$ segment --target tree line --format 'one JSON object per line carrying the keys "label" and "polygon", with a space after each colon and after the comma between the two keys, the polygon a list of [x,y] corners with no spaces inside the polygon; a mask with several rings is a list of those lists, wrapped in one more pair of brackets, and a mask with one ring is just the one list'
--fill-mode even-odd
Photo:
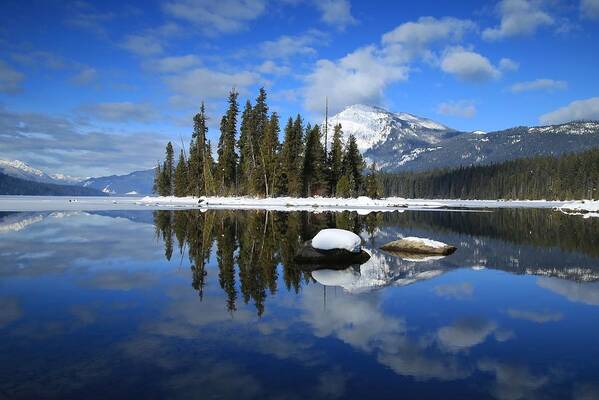
{"label": "tree line", "polygon": [[385,196],[398,196],[410,198],[450,198],[473,199],[539,199],[556,200],[579,199],[599,199],[599,148],[580,153],[576,153],[559,156],[541,156],[519,159],[491,165],[462,167],[455,169],[443,169],[424,172],[411,172],[391,174],[383,174],[382,178]]}
{"label": "tree line", "polygon": [[339,123],[333,129],[330,149],[319,125],[305,124],[301,115],[288,119],[283,130],[283,142],[279,140],[280,124],[278,113],[269,111],[266,91],[262,87],[253,105],[248,99],[240,115],[237,91],[233,90],[229,93],[227,110],[220,120],[220,135],[216,150],[217,159],[213,159],[211,142],[207,139],[208,130],[207,119],[204,102],[193,119],[193,130],[188,155],[182,148],[176,163],[172,142],[167,143],[165,160],[157,165],[153,191],[162,196],[216,196],[246,195],[264,197],[287,196],[299,197],[320,196],[355,197],[363,194],[376,199],[384,193],[380,178],[373,163],[365,174],[366,165],[353,134],[344,143],[342,127]]}

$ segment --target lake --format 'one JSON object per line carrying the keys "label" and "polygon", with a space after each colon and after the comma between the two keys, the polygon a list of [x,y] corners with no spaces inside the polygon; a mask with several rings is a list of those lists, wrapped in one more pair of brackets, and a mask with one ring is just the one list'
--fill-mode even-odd
{"label": "lake", "polygon": [[[299,399],[303,398],[526,399],[599,399],[599,219],[565,214],[547,209],[504,209],[488,211],[410,211],[370,214],[246,211],[84,211],[0,213],[0,398],[170,398]],[[371,259],[364,264],[339,271],[305,271],[292,258],[299,245],[327,226],[359,232]],[[387,242],[409,234],[457,245],[458,251],[444,258],[424,258],[386,253],[377,248]]]}

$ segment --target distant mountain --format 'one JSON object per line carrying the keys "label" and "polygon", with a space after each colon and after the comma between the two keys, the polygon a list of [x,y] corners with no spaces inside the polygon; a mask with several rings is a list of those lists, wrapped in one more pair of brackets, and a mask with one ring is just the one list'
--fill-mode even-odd
{"label": "distant mountain", "polygon": [[328,122],[328,139],[330,143],[334,125],[340,123],[343,129],[345,140],[351,133],[356,137],[359,148],[369,162],[375,161],[378,168],[388,172],[407,171],[420,171],[440,168],[495,163],[518,158],[542,155],[557,155],[569,152],[578,152],[599,146],[599,122],[575,122],[559,125],[536,127],[520,127],[494,132],[486,133],[482,131],[460,132],[432,120],[405,113],[393,113],[378,107],[359,105],[352,105],[330,118]]}
{"label": "distant mountain", "polygon": [[48,174],[21,161],[17,160],[8,160],[0,159],[0,173],[13,177],[30,181],[63,185],[76,184],[82,179],[61,174]]}
{"label": "distant mountain", "polygon": [[96,189],[110,195],[147,195],[152,193],[154,174],[154,169],[147,170],[139,171],[124,175],[115,175],[103,177],[87,179],[80,183],[83,187]]}
{"label": "distant mountain", "polygon": [[90,188],[71,185],[62,185],[38,182],[34,181],[26,180],[0,173],[0,195],[36,195],[59,196],[102,196],[107,195],[100,191]]}

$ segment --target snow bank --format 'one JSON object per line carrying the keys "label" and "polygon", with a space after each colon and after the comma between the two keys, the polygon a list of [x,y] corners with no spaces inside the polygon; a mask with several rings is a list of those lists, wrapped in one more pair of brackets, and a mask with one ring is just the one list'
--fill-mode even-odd
{"label": "snow bank", "polygon": [[583,200],[581,201],[576,201],[563,204],[559,209],[559,210],[567,212],[592,213],[599,213],[599,201],[595,200]]}
{"label": "snow bank", "polygon": [[341,229],[322,229],[312,240],[312,246],[317,249],[322,250],[344,249],[354,253],[359,253],[361,249],[361,238],[353,232]]}

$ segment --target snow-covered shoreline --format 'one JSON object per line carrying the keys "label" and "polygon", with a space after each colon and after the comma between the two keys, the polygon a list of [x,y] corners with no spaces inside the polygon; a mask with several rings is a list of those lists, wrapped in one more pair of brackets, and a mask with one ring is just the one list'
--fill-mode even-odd
{"label": "snow-covered shoreline", "polygon": [[469,200],[447,199],[406,199],[397,197],[381,199],[371,199],[364,197],[346,199],[342,198],[327,198],[323,197],[297,198],[284,197],[276,198],[228,197],[181,197],[133,197],[89,197],[45,196],[0,196],[0,211],[20,211],[119,210],[170,209],[230,209],[234,210],[255,209],[282,211],[312,211],[316,212],[333,211],[355,211],[359,213],[366,213],[374,211],[431,210],[459,209],[474,210],[481,210],[503,208],[551,208],[570,213],[585,213],[589,215],[599,214],[599,201],[556,201],[534,200]]}

